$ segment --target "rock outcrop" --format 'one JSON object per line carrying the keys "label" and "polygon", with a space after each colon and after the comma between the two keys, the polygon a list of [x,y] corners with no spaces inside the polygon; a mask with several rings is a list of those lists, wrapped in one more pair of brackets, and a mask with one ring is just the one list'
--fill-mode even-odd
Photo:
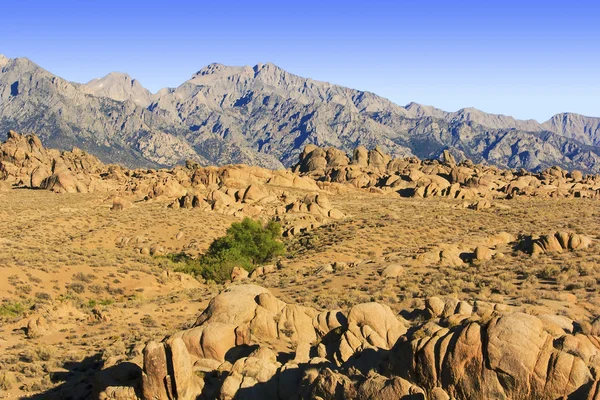
{"label": "rock outcrop", "polygon": [[183,208],[217,212],[229,215],[278,218],[286,230],[287,236],[311,229],[329,220],[345,218],[345,214],[333,206],[322,189],[309,177],[303,177],[286,170],[273,170],[243,165],[233,165],[222,167],[203,167],[192,161],[169,170],[136,169],[132,170],[114,165],[105,165],[96,158],[78,149],[61,152],[43,147],[39,138],[35,135],[23,136],[11,131],[6,142],[0,145],[0,181],[7,185],[37,189],[45,189],[60,193],[111,192],[112,210],[123,210],[132,207],[134,202],[145,201],[167,202],[170,208]]}
{"label": "rock outcrop", "polygon": [[491,207],[490,199],[508,199],[520,196],[539,197],[555,197],[596,198],[600,197],[600,175],[584,175],[579,171],[569,172],[555,166],[536,173],[523,170],[503,170],[489,165],[475,164],[469,160],[464,160],[459,163],[448,153],[444,153],[442,161],[434,160],[420,160],[415,157],[400,159],[393,159],[377,148],[370,151],[363,147],[357,148],[351,158],[342,155],[334,148],[320,148],[309,144],[301,154],[299,162],[292,170],[303,176],[310,176],[318,182],[327,182],[348,184],[358,188],[373,190],[377,189],[384,193],[397,193],[404,197],[430,198],[437,197],[475,201],[469,207],[478,210],[483,210]]}
{"label": "rock outcrop", "polygon": [[590,238],[584,235],[577,234],[570,232],[561,231],[551,234],[543,235],[536,239],[532,239],[528,237],[522,239],[521,246],[523,249],[533,254],[554,253],[561,253],[565,251],[572,251],[588,249],[592,242]]}
{"label": "rock outcrop", "polygon": [[[489,199],[509,199],[519,196],[593,198],[600,198],[600,175],[584,175],[579,171],[570,172],[554,167],[538,173],[510,170],[501,170],[495,167],[473,164],[469,159],[459,163],[448,153],[443,157],[444,161],[430,160],[422,161],[415,157],[394,160],[379,148],[371,150],[359,146],[350,158],[340,150],[331,147],[326,149],[308,145],[300,155],[299,163],[290,170],[272,170],[242,165],[219,167],[201,167],[191,160],[170,170],[131,170],[113,165],[105,165],[96,158],[78,149],[66,153],[44,148],[36,135],[23,136],[11,131],[6,142],[0,145],[0,179],[16,186],[46,189],[58,192],[122,191],[140,199],[171,200],[173,208],[187,208],[216,209],[222,212],[238,212],[245,206],[250,213],[260,213],[256,207],[285,198],[285,189],[315,192],[322,190],[333,189],[332,185],[346,184],[353,187],[381,193],[396,193],[404,197],[440,197],[473,201],[467,206],[480,211],[493,206]],[[308,208],[309,213],[336,219],[343,218],[343,213],[315,201],[305,199],[290,208],[301,208],[303,202]]]}
{"label": "rock outcrop", "polygon": [[0,147],[0,179],[16,186],[45,189],[60,193],[84,193],[96,191],[105,191],[116,188],[116,183],[105,179],[100,175],[108,173],[109,167],[100,162],[97,158],[79,149],[61,152],[43,147],[39,138],[34,135],[23,136],[10,130],[6,141]]}
{"label": "rock outcrop", "polygon": [[160,342],[150,342],[145,347],[142,383],[143,399],[194,399],[201,396],[228,399],[289,398],[416,399],[508,398],[515,399],[597,398],[597,372],[600,365],[600,337],[572,329],[577,323],[547,315],[537,316],[511,311],[508,307],[479,301],[472,303],[451,298],[428,298],[425,309],[419,311],[424,318],[409,322],[395,316],[389,307],[376,303],[359,304],[346,311],[321,311],[281,302],[266,289],[253,285],[232,286],[213,299],[191,329],[181,331]]}

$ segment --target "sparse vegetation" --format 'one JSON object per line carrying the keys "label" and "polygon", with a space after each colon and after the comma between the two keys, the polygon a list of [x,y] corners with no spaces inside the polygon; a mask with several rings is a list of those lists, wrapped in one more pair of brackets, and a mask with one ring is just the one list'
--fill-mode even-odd
{"label": "sparse vegetation", "polygon": [[4,391],[5,391],[11,390],[15,383],[15,379],[14,374],[8,371],[2,371],[4,372],[0,372],[0,389]]}
{"label": "sparse vegetation", "polygon": [[[2,296],[0,303],[0,338],[21,338],[0,356],[0,371],[12,372],[1,386],[11,386],[10,395],[21,396],[62,384],[44,381],[52,370],[68,362],[80,363],[101,348],[103,356],[112,355],[124,360],[139,356],[140,345],[186,328],[223,287],[211,281],[201,283],[173,271],[183,271],[221,281],[230,279],[231,265],[253,269],[262,264],[279,264],[273,271],[246,281],[270,289],[282,301],[323,310],[346,310],[362,302],[376,301],[389,306],[398,317],[409,318],[401,311],[424,308],[424,299],[433,296],[454,296],[461,300],[504,304],[519,312],[563,315],[579,323],[583,332],[591,332],[591,323],[600,304],[597,287],[600,280],[600,257],[598,235],[598,200],[532,198],[502,202],[507,208],[481,214],[460,207],[461,201],[444,199],[399,199],[356,192],[329,197],[350,217],[286,237],[285,263],[275,254],[269,262],[247,256],[245,264],[231,255],[245,255],[243,251],[216,251],[230,245],[223,239],[232,223],[243,224],[236,216],[209,211],[168,209],[161,201],[140,203],[132,213],[107,213],[104,207],[97,207],[107,194],[60,196],[40,191],[15,191],[1,194],[5,213],[16,216],[12,219],[0,219],[3,237],[0,241],[0,270],[5,278],[0,280]],[[538,234],[561,230],[567,217],[574,230],[592,236],[595,245],[588,251],[546,254],[535,257],[507,246],[497,250],[505,256],[457,267],[432,264],[411,265],[413,255],[441,244],[458,242],[470,244],[500,232]],[[17,322],[21,327],[43,315],[51,335],[61,336],[52,354],[43,349],[44,340],[28,338],[22,331],[12,332]],[[383,279],[379,272],[391,263],[403,265],[405,272],[396,279]],[[163,248],[168,257],[142,255],[141,248]],[[215,269],[204,274],[203,255],[211,254]],[[281,337],[295,336],[289,326],[282,326]],[[220,254],[231,263],[216,266]],[[115,246],[126,236],[128,245]],[[415,335],[427,336],[431,332],[415,331]],[[423,322],[417,318],[409,320],[412,325]],[[181,230],[185,236],[174,239]],[[321,266],[329,266],[317,275]]]}
{"label": "sparse vegetation", "polygon": [[0,317],[7,317],[12,318],[20,316],[24,313],[25,309],[23,305],[19,302],[7,302],[0,304]]}
{"label": "sparse vegetation", "polygon": [[85,285],[81,283],[77,282],[76,282],[69,284],[67,287],[67,289],[76,293],[79,294],[83,293],[85,290]]}

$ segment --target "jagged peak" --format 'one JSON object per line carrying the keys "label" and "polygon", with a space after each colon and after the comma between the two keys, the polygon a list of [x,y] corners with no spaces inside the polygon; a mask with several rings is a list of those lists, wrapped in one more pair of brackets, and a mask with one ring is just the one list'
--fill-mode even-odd
{"label": "jagged peak", "polygon": [[16,58],[11,58],[13,59],[7,58],[6,60],[6,64],[17,68],[23,68],[24,66],[35,67],[41,69],[43,69],[29,59],[25,57],[18,57]]}
{"label": "jagged peak", "polygon": [[600,119],[600,117],[594,117],[576,113],[570,112],[563,112],[561,113],[555,114],[554,116],[550,118],[549,122],[554,120],[563,119],[568,119],[566,120],[575,119],[589,119],[596,120]]}
{"label": "jagged peak", "polygon": [[121,72],[113,71],[106,75],[106,77],[108,77],[118,79],[123,79],[134,80],[129,74]]}
{"label": "jagged peak", "polygon": [[268,63],[257,63],[253,68],[255,72],[266,71],[282,71],[287,72],[280,67],[271,62],[266,62]]}
{"label": "jagged peak", "polygon": [[108,97],[118,101],[131,100],[137,104],[146,107],[151,103],[151,93],[136,80],[126,73],[118,72],[112,72],[101,78],[97,78],[90,81],[83,86],[92,94],[98,96]]}
{"label": "jagged peak", "polygon": [[[4,72],[11,71],[19,75],[28,74],[36,74],[47,77],[54,76],[62,80],[63,79],[53,74],[40,66],[28,58],[24,57],[19,57],[15,58],[7,58],[1,62],[0,64],[4,70]],[[6,63],[2,66],[2,62]]]}
{"label": "jagged peak", "polygon": [[4,67],[10,60],[11,59],[7,57],[3,54],[0,54],[0,67]]}
{"label": "jagged peak", "polygon": [[86,84],[87,86],[92,85],[99,82],[106,83],[110,82],[113,83],[123,82],[133,84],[134,82],[140,84],[136,79],[132,78],[129,74],[121,72],[111,72],[104,76],[105,77],[97,78],[93,79]]}
{"label": "jagged peak", "polygon": [[480,114],[484,113],[480,110],[473,107],[465,107],[460,109],[455,113],[458,114],[466,115],[475,114]]}
{"label": "jagged peak", "polygon": [[435,108],[436,107],[430,105],[426,105],[414,102],[411,102],[404,107],[407,111],[430,111],[428,112],[437,111],[442,111]]}
{"label": "jagged peak", "polygon": [[218,63],[212,63],[204,67],[194,74],[188,82],[199,85],[207,83],[216,79],[229,77],[233,75],[252,74],[252,68],[248,66],[228,66]]}
{"label": "jagged peak", "polygon": [[232,67],[229,67],[223,64],[219,63],[210,63],[210,64],[204,67],[194,74],[193,77],[200,76],[216,74],[225,70]]}
{"label": "jagged peak", "polygon": [[202,77],[220,77],[241,74],[246,74],[253,73],[255,77],[261,74],[278,74],[282,73],[292,75],[292,74],[271,62],[264,63],[258,63],[252,67],[248,66],[230,66],[219,63],[212,63],[204,67],[194,74],[191,79],[193,81],[202,80]]}

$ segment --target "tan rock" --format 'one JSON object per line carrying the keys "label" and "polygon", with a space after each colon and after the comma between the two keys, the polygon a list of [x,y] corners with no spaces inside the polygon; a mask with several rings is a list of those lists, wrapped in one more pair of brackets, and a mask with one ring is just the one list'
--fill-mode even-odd
{"label": "tan rock", "polygon": [[231,280],[234,281],[238,281],[247,279],[249,275],[248,271],[241,267],[234,267],[231,274]]}
{"label": "tan rock", "polygon": [[482,261],[489,260],[491,260],[494,254],[492,250],[487,247],[483,246],[478,246],[477,248],[476,246],[474,253],[475,259]]}
{"label": "tan rock", "polygon": [[400,265],[389,265],[381,272],[381,276],[384,278],[397,278],[403,275],[404,271],[404,267]]}

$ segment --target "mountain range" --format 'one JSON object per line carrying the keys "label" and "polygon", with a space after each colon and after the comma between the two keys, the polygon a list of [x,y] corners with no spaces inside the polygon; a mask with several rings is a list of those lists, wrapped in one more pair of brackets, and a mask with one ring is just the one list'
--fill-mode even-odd
{"label": "mountain range", "polygon": [[131,167],[153,167],[170,166],[191,159],[205,165],[241,163],[276,169],[293,165],[305,145],[333,146],[348,152],[360,145],[370,148],[379,147],[394,157],[417,156],[421,158],[437,158],[446,149],[459,160],[466,158],[507,168],[523,168],[535,171],[555,165],[565,168],[600,174],[600,119],[571,113],[558,114],[542,124],[532,120],[518,120],[508,116],[489,114],[470,107],[452,113],[414,103],[403,107],[374,94],[297,76],[270,63],[239,67],[211,64],[203,68],[177,88],[168,88],[152,93],[127,74],[113,73],[85,84],[70,82],[47,71],[26,58],[10,59],[0,54],[0,131],[36,132],[46,146],[67,149],[78,147],[98,156],[103,162],[118,163]]}

